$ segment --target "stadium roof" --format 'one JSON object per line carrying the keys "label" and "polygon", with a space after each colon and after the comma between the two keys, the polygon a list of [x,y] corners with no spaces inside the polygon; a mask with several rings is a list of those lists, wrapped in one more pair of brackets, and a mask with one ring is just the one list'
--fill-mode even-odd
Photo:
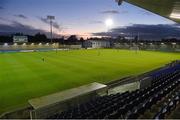
{"label": "stadium roof", "polygon": [[[152,12],[164,17],[165,17],[174,21],[178,23],[180,23],[180,0],[124,0],[129,3],[140,7]],[[118,0],[121,1],[123,0]]]}

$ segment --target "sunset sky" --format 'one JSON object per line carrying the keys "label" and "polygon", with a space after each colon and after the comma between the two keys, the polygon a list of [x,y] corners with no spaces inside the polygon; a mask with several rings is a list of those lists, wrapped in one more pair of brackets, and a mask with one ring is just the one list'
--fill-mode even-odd
{"label": "sunset sky", "polygon": [[[85,37],[88,37],[97,33],[107,32],[108,30],[116,28],[123,28],[126,26],[139,25],[137,24],[145,25],[149,25],[168,24],[172,25],[176,23],[167,19],[159,16],[127,3],[124,3],[119,7],[115,1],[116,0],[0,0],[0,33],[17,32],[23,32],[27,34],[34,34],[39,31],[40,32],[45,31],[48,36],[49,26],[48,22],[46,19],[46,15],[52,15],[56,17],[54,21],[53,29],[54,33],[59,34],[67,35],[74,34]],[[105,24],[106,19],[111,19],[113,22],[113,24],[109,29]]]}

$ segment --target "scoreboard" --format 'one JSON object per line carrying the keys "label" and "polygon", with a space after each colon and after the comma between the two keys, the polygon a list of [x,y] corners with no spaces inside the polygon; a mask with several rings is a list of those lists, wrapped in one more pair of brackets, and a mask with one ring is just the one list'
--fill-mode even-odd
{"label": "scoreboard", "polygon": [[13,36],[13,42],[20,43],[28,42],[28,37],[26,36]]}

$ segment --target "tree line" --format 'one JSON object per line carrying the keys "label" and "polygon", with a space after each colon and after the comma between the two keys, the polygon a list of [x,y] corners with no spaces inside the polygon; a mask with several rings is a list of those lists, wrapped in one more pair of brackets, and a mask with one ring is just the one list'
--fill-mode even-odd
{"label": "tree line", "polygon": [[[23,36],[23,35],[28,37],[28,42],[33,43],[40,43],[40,42],[44,43],[51,42],[51,39],[47,38],[48,37],[44,34],[38,33],[34,35],[25,35],[21,33],[15,33],[17,34],[7,35],[0,35],[0,43],[12,43],[13,41],[13,36]],[[64,44],[83,44],[81,43],[85,41],[84,40],[83,38],[77,39],[79,38],[75,35],[73,35],[69,36],[65,41],[65,38],[64,37],[58,38],[53,38],[52,41],[53,42]]]}
{"label": "tree line", "polygon": [[[180,43],[180,39],[174,38],[169,38],[158,40],[143,40],[138,38],[138,36],[135,36],[134,39],[130,40],[126,39],[125,37],[119,36],[115,38],[109,37],[100,37],[102,38],[94,37],[89,38],[86,40],[109,40],[113,43],[118,43],[135,42],[135,43],[142,42],[147,43],[151,42],[153,43],[164,42],[168,43],[171,42],[175,42]],[[66,40],[64,37],[58,38],[53,38],[52,42],[54,42],[64,44],[70,45],[71,44],[83,44],[84,40],[85,41],[82,37],[80,38],[79,39],[76,35],[73,35],[69,36]],[[44,34],[38,33],[34,35],[24,35],[28,37],[28,42],[33,43],[40,43],[40,42],[44,43],[51,42],[51,39],[47,38],[48,37]],[[13,36],[23,36],[23,34],[21,33],[15,33],[17,34],[7,35],[0,35],[0,43],[12,43],[13,41]]]}

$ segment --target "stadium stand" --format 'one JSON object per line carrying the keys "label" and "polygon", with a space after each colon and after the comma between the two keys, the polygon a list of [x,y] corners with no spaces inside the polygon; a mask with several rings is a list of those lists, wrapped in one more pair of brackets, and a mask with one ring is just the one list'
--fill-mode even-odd
{"label": "stadium stand", "polygon": [[180,65],[179,63],[177,64],[172,66],[151,74],[153,81],[151,85],[143,89],[138,89],[134,91],[131,92],[127,91],[127,92],[108,95],[94,98],[85,103],[77,105],[76,107],[70,108],[64,112],[56,113],[52,116],[47,117],[50,119],[92,119],[118,119],[116,118],[125,119],[147,118],[151,118],[160,119],[167,118],[167,116],[179,106],[180,100]]}

